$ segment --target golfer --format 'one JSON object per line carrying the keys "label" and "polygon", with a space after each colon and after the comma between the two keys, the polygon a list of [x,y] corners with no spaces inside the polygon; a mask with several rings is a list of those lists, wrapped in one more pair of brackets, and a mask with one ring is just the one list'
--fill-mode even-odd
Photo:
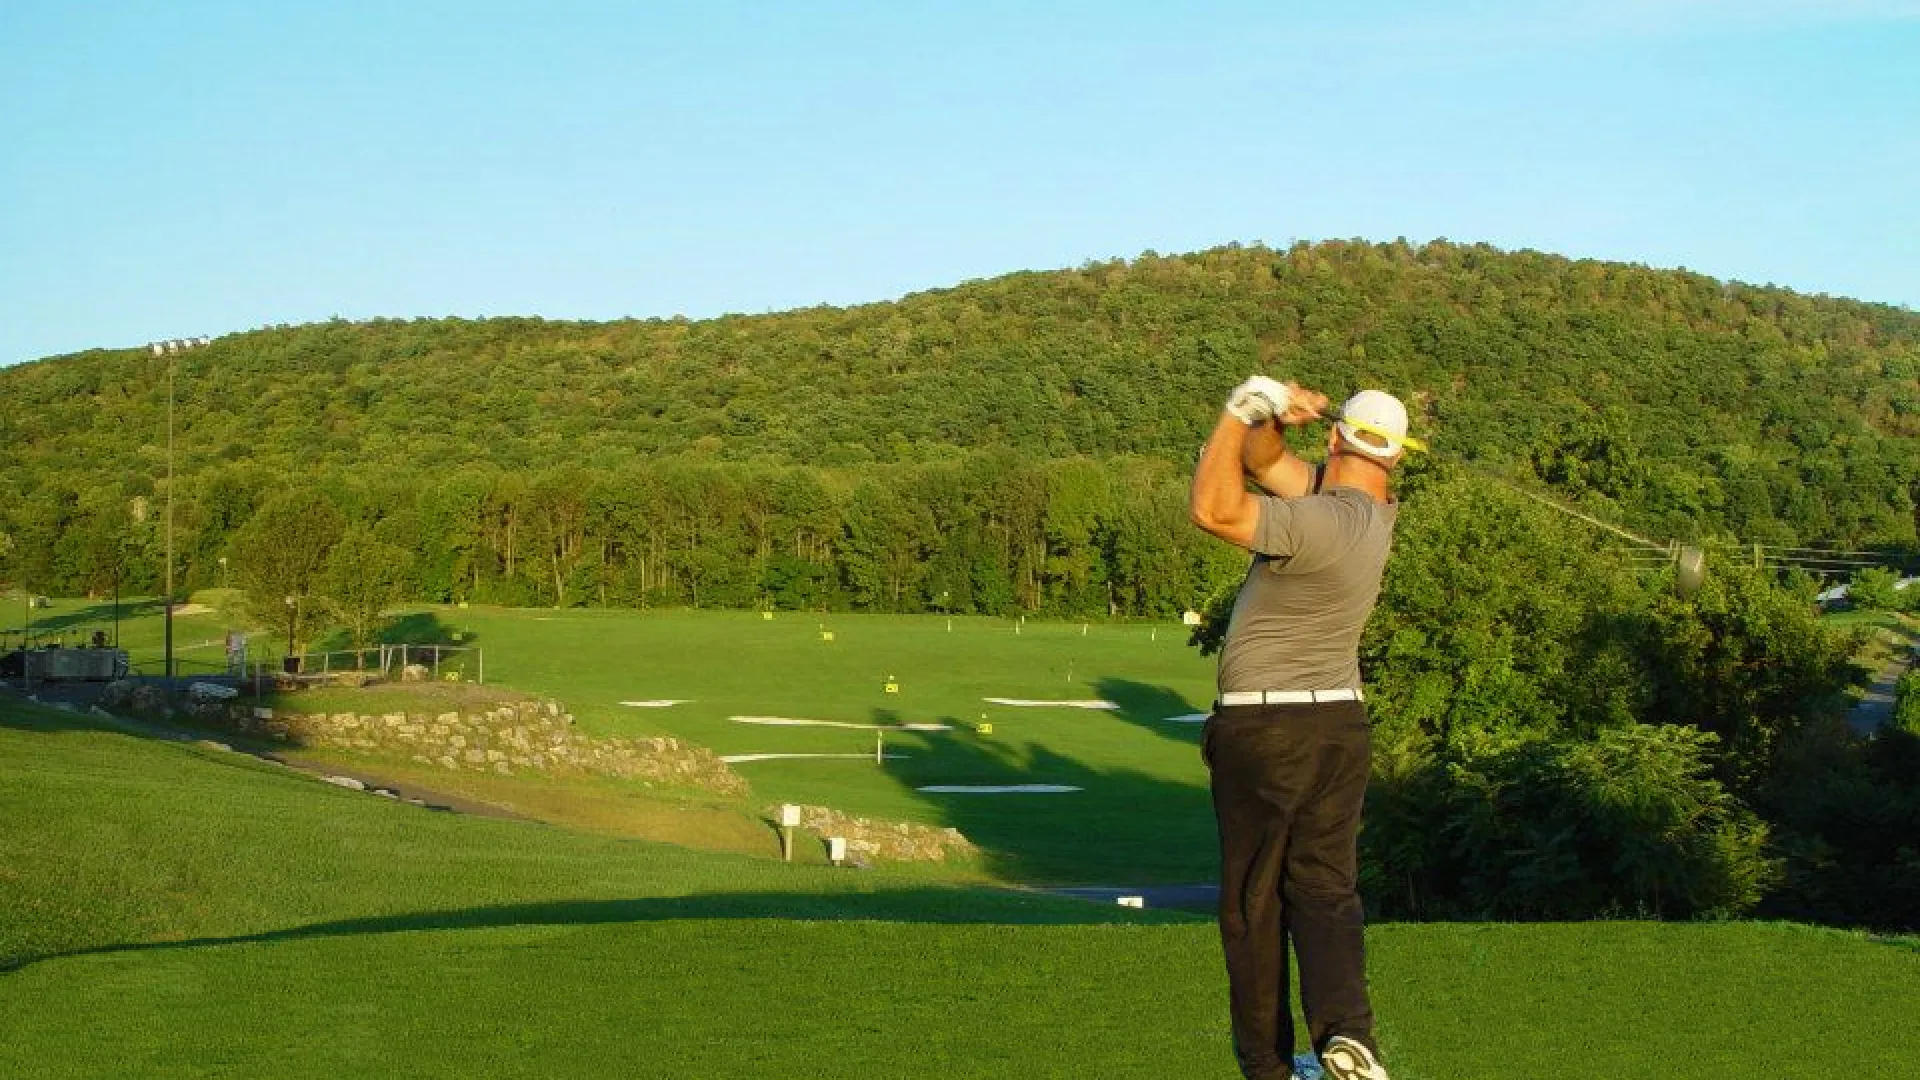
{"label": "golfer", "polygon": [[[1299,965],[1300,997],[1311,1043],[1327,1074],[1339,1080],[1383,1080],[1364,972],[1362,905],[1357,893],[1357,836],[1369,773],[1370,737],[1357,660],[1358,639],[1377,598],[1397,514],[1388,483],[1408,435],[1406,408],[1390,394],[1366,389],[1345,403],[1328,438],[1326,464],[1318,468],[1287,451],[1280,428],[1318,419],[1329,401],[1318,393],[1258,375],[1235,389],[1202,453],[1191,488],[1190,513],[1200,528],[1252,552],[1252,564],[1238,594],[1219,664],[1218,704],[1205,725],[1201,752],[1209,767],[1222,856],[1219,922],[1228,974],[1234,1051],[1248,1080],[1290,1078],[1295,1036],[1289,1010],[1289,942]],[[1266,494],[1249,493],[1248,478]]]}

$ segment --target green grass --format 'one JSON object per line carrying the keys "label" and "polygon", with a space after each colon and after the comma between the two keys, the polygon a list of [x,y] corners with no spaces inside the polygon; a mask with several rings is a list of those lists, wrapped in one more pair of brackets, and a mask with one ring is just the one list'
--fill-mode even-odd
{"label": "green grass", "polygon": [[[874,733],[846,729],[757,727],[732,722],[732,716],[778,716],[857,723],[947,722],[952,732],[889,734],[887,751],[905,756],[878,768],[870,759],[765,761],[736,765],[762,804],[789,801],[828,805],[852,813],[956,827],[985,849],[988,872],[1017,881],[1147,883],[1209,880],[1217,857],[1196,725],[1168,723],[1167,718],[1206,710],[1212,698],[1213,665],[1185,645],[1186,629],[1170,625],[1039,622],[968,618],[780,614],[768,621],[753,613],[548,611],[442,608],[430,614],[486,649],[487,681],[565,701],[585,729],[602,734],[674,734],[722,753],[872,753]],[[939,783],[1051,783],[1084,788],[1070,795],[982,796],[923,794],[916,787]],[[992,706],[984,697],[1113,700],[1121,711]],[[693,699],[669,709],[626,708],[620,700]],[[984,718],[995,730],[983,738],[972,729]],[[900,692],[883,691],[892,675]]]}
{"label": "green grass", "polygon": [[[780,843],[766,812],[751,806],[752,800],[731,799],[693,788],[646,787],[616,778],[593,776],[548,777],[526,774],[503,776],[489,772],[455,771],[408,762],[372,759],[343,751],[280,751],[280,756],[294,764],[323,771],[366,775],[382,783],[469,800],[535,820],[586,832],[661,841],[695,849],[776,857]],[[795,845],[795,860],[823,864],[829,861],[821,844],[802,842]],[[943,867],[957,881],[968,877],[961,865]]]}
{"label": "green grass", "polygon": [[[487,688],[559,698],[587,731],[604,735],[673,734],[723,753],[872,753],[874,733],[846,729],[758,727],[731,722],[738,715],[773,715],[856,723],[947,722],[952,732],[888,734],[887,751],[900,757],[879,768],[866,758],[762,761],[735,767],[754,787],[742,813],[780,802],[814,803],[861,815],[957,827],[984,850],[979,869],[1007,881],[1063,883],[1195,882],[1213,877],[1216,853],[1196,726],[1167,723],[1169,717],[1205,710],[1212,697],[1213,666],[1185,645],[1186,629],[1168,625],[780,613],[772,620],[737,612],[651,612],[440,608],[415,611],[402,625],[414,641],[459,639],[485,648]],[[377,688],[363,692],[331,690],[286,695],[274,704],[309,711],[379,711],[419,705],[419,687],[400,695]],[[119,632],[137,664],[158,670],[160,627],[157,604],[128,603]],[[176,618],[176,640],[187,656],[213,663],[230,618],[218,610]],[[920,793],[917,787],[938,783],[1051,783],[1083,788],[1071,795],[971,796]],[[36,625],[77,630],[111,618],[112,605],[58,600],[52,610],[36,612]],[[1123,706],[1115,713],[1065,708],[1013,708],[987,704],[990,696],[1045,699],[1106,698]],[[658,710],[621,707],[620,700],[690,697],[689,704]],[[433,708],[456,708],[472,687],[435,687]],[[973,725],[984,720],[995,728],[991,736],[975,735]],[[219,604],[227,597],[215,590],[195,598]],[[890,675],[901,692],[883,692]]]}
{"label": "green grass", "polygon": [[[7,705],[0,701],[0,836],[0,961],[122,942],[248,935],[318,922],[542,902],[558,897],[590,901],[748,893],[790,895],[805,908],[808,896],[879,892],[929,884],[929,874],[909,868],[856,873],[589,835],[532,823],[460,817],[338,789],[276,765],[202,746],[162,743],[93,729],[68,714]],[[1062,911],[1058,902],[995,892],[994,901]]]}
{"label": "green grass", "polygon": [[[983,889],[950,889],[911,871],[837,871],[589,835],[529,823],[456,817],[352,793],[228,753],[89,729],[70,716],[0,704],[0,1077],[709,1077],[1216,1077],[1232,1075],[1218,947],[1206,920]],[[1577,925],[1386,925],[1370,931],[1370,959],[1383,1043],[1400,1080],[1704,1079],[1808,1073],[1846,1063],[1846,1076],[1908,1077],[1920,1061],[1920,944],[1774,924],[1597,923]]]}

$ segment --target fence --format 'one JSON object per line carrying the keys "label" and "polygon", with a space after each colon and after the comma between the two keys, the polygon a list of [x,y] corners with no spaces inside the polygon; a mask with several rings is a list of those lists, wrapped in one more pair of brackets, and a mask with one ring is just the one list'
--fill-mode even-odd
{"label": "fence", "polygon": [[337,671],[371,671],[385,677],[416,663],[429,668],[433,680],[440,681],[444,667],[465,676],[470,653],[477,683],[484,684],[484,655],[480,646],[457,646],[433,644],[403,644],[378,645],[360,649],[340,650],[301,654],[290,658],[289,674],[324,675]]}
{"label": "fence", "polygon": [[[177,676],[184,678],[196,675],[238,677],[244,679],[272,678],[277,674],[328,676],[336,672],[361,671],[385,678],[397,675],[414,662],[427,667],[435,681],[456,673],[462,680],[471,672],[474,681],[484,685],[484,656],[481,647],[428,644],[393,644],[301,654],[276,660],[239,653],[224,652],[207,657],[206,650],[227,646],[222,639],[175,645],[174,668]],[[161,671],[165,661],[158,646],[131,651],[131,669],[144,675]]]}

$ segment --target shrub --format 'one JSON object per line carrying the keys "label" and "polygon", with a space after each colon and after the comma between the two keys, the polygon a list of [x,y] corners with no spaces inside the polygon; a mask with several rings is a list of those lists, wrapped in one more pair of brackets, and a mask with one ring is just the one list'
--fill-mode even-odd
{"label": "shrub", "polygon": [[1887,722],[1887,726],[1901,732],[1920,737],[1920,669],[1909,669],[1896,684],[1894,709]]}
{"label": "shrub", "polygon": [[1781,888],[1766,902],[1765,913],[1783,917],[1906,932],[1920,931],[1920,735],[1891,723],[1864,741],[1841,732],[1810,747],[1793,747],[1796,768],[1792,780],[1769,792],[1764,811],[1775,826],[1785,871]]}
{"label": "shrub", "polygon": [[1778,874],[1766,851],[1767,827],[1710,776],[1707,760],[1714,736],[1681,726],[1629,724],[1605,730],[1589,741],[1528,741],[1477,758],[1449,760],[1420,754],[1417,738],[1383,737],[1385,771],[1374,787],[1362,842],[1365,886],[1373,903],[1390,914],[1432,917],[1565,919],[1631,915],[1678,917],[1739,914],[1752,909]]}
{"label": "shrub", "polygon": [[1902,598],[1895,587],[1898,581],[1898,574],[1892,570],[1879,567],[1867,567],[1859,570],[1850,577],[1847,597],[1854,608],[1887,611],[1896,610]]}

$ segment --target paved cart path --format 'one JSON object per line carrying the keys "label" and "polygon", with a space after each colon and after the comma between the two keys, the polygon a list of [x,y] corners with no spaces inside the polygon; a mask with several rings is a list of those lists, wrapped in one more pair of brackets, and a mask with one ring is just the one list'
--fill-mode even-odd
{"label": "paved cart path", "polygon": [[1849,710],[1848,721],[1853,732],[1862,735],[1871,735],[1891,718],[1895,702],[1895,689],[1899,680],[1914,663],[1914,655],[1908,652],[1890,662],[1880,671],[1862,699]]}

